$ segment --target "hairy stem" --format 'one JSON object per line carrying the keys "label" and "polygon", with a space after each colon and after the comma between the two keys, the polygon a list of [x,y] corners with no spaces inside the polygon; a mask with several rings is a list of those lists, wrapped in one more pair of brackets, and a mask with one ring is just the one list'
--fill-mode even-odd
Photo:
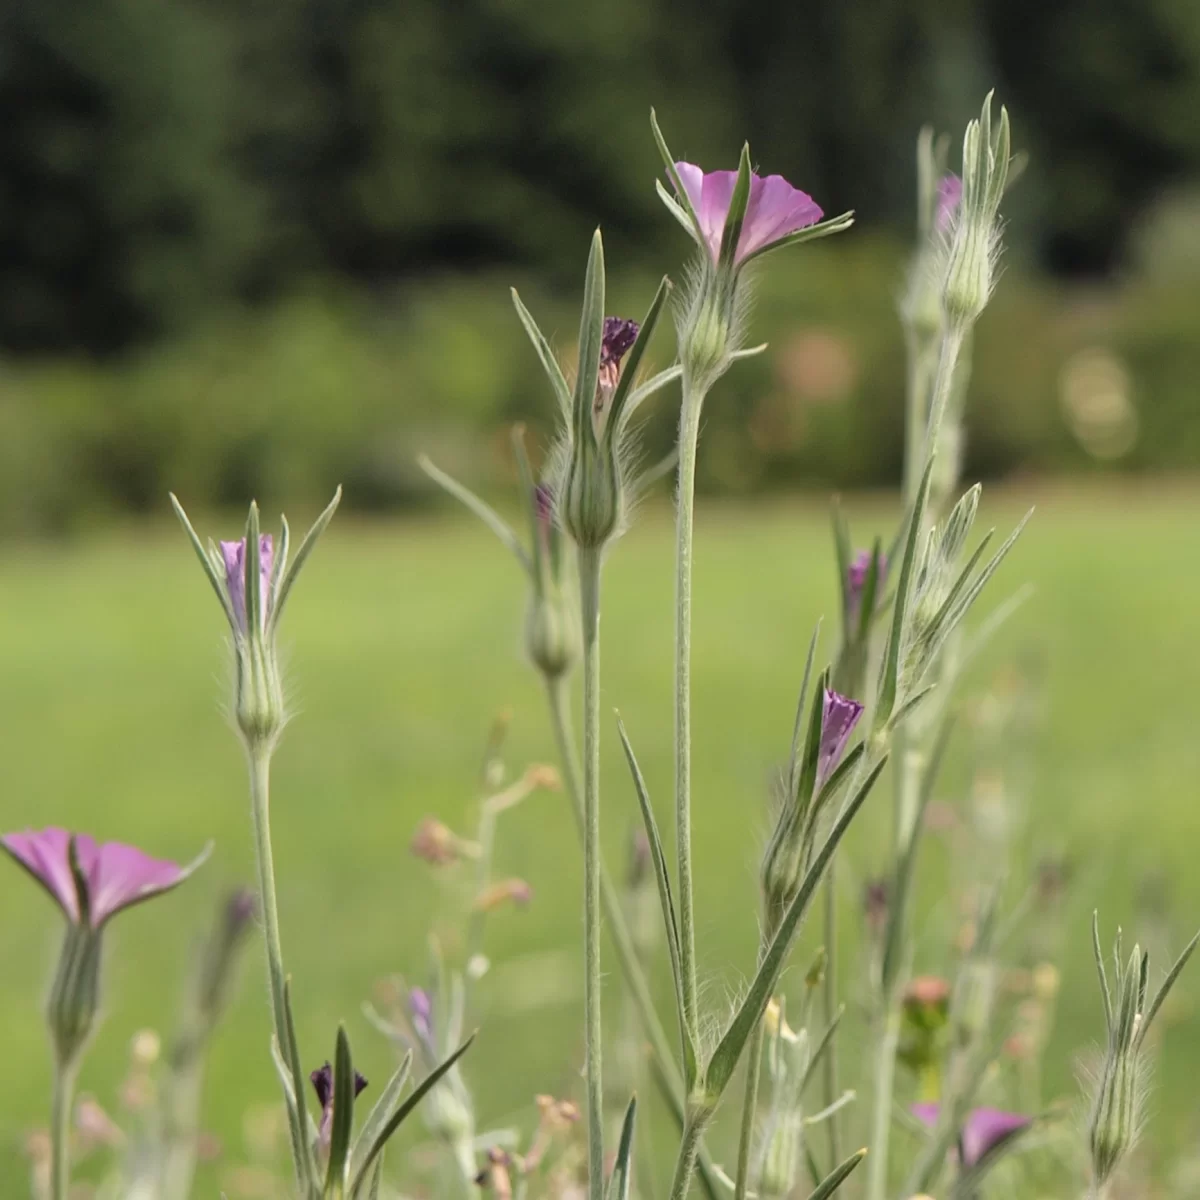
{"label": "hairy stem", "polygon": [[584,854],[585,995],[585,1045],[588,1107],[589,1200],[605,1200],[603,1121],[600,911],[600,772],[599,649],[600,557],[599,549],[580,549],[579,558],[583,634],[584,750],[583,780]]}
{"label": "hairy stem", "polygon": [[[252,745],[249,750],[251,798],[260,899],[275,1038],[285,1061],[289,1058],[289,1036],[285,993],[286,977],[283,964],[270,830],[269,801],[270,747],[263,745]],[[291,1129],[293,1160],[302,1195],[307,1195],[311,1187],[307,1147],[303,1143],[304,1129]],[[289,1063],[295,1073],[297,1064]],[[296,1096],[297,1102],[302,1102],[301,1094]]]}
{"label": "hairy stem", "polygon": [[753,1146],[761,1068],[761,1062],[765,1033],[764,1024],[760,1018],[751,1037],[748,1052],[742,1118],[734,1196],[736,1200],[746,1200],[749,1182],[750,1162]]}
{"label": "hairy stem", "polygon": [[[824,900],[824,919],[825,971],[822,990],[823,1018],[827,1029],[836,1017],[838,1003],[837,974],[838,964],[837,941],[836,877],[837,855],[830,860],[823,884]],[[824,1108],[830,1109],[841,1095],[836,1035],[826,1047],[822,1071],[822,1095]],[[831,1164],[842,1161],[838,1124],[841,1111],[835,1109],[826,1121]]]}
{"label": "hairy stem", "polygon": [[685,1122],[672,1183],[668,1200],[684,1200],[689,1195],[690,1187],[705,1129],[711,1116],[711,1109],[699,1114],[691,1114]]}
{"label": "hairy stem", "polygon": [[690,693],[692,576],[695,472],[700,413],[704,396],[684,374],[679,446],[676,560],[676,628],[675,717],[676,787],[675,795],[679,916],[679,934],[684,1018],[694,1045],[699,1045],[694,924],[694,901],[691,852],[691,815],[690,792],[691,748]]}
{"label": "hairy stem", "polygon": [[886,1200],[889,1159],[888,1149],[892,1112],[895,1059],[899,1036],[899,1020],[889,1005],[882,1014],[875,1064],[873,1106],[869,1142],[867,1200]]}
{"label": "hairy stem", "polygon": [[75,1062],[57,1062],[52,1092],[50,1137],[51,1141],[51,1165],[50,1200],[67,1200],[69,1191],[71,1118],[78,1067]]}
{"label": "hairy stem", "polygon": [[[681,1113],[685,1095],[685,1085],[674,1056],[670,1040],[658,1016],[643,967],[638,957],[621,903],[619,892],[601,857],[600,866],[600,892],[601,908],[626,985],[632,998],[657,1071],[668,1083]],[[572,729],[567,685],[562,677],[545,677],[547,697],[560,758],[581,844],[585,835],[582,776]],[[715,1170],[702,1146],[699,1156],[698,1170],[707,1195],[714,1200],[719,1195]],[[646,1140],[639,1136],[639,1145]]]}

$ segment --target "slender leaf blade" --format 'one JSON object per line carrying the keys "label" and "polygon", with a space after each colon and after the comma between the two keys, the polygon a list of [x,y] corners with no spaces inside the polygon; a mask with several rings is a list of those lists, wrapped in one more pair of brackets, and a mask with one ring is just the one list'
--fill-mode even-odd
{"label": "slender leaf blade", "polygon": [[557,359],[534,319],[519,297],[518,291],[514,287],[511,291],[511,297],[518,316],[550,382],[562,414],[569,420],[571,409],[571,392]]}
{"label": "slender leaf blade", "polygon": [[636,1093],[631,1099],[625,1113],[612,1174],[609,1181],[606,1200],[628,1200],[632,1175],[632,1154],[637,1100]]}
{"label": "slender leaf blade", "polygon": [[355,1080],[350,1043],[343,1024],[339,1026],[336,1045],[332,1101],[333,1109],[325,1187],[327,1194],[338,1196],[342,1194],[347,1176],[353,1119]]}
{"label": "slender leaf blade", "polygon": [[410,1072],[414,1054],[410,1048],[374,1104],[353,1144],[350,1154],[351,1174],[356,1175],[361,1167],[364,1154],[373,1144],[389,1118],[402,1093]]}
{"label": "slender leaf blade", "polygon": [[828,1200],[863,1160],[867,1153],[867,1148],[861,1148],[841,1163],[827,1176],[823,1180],[809,1196],[808,1200]]}

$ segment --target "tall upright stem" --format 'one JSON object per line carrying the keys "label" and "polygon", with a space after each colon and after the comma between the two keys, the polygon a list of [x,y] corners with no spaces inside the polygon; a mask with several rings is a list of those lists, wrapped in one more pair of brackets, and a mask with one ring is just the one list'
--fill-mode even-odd
{"label": "tall upright stem", "polygon": [[599,642],[600,550],[581,547],[579,557],[583,635],[584,749],[583,777],[585,976],[585,1023],[589,1165],[589,1200],[603,1200],[605,1190],[604,1163],[600,925],[600,786]]}
{"label": "tall upright stem", "polygon": [[708,1112],[702,1116],[691,1115],[685,1123],[669,1196],[669,1200],[685,1200],[688,1195],[703,1137],[704,1131],[712,1112]]}
{"label": "tall upright stem", "polygon": [[78,1068],[75,1062],[66,1063],[56,1062],[51,1105],[51,1169],[50,1200],[67,1200],[69,1189],[70,1163],[70,1135],[72,1107]]}
{"label": "tall upright stem", "polygon": [[871,1132],[868,1159],[869,1172],[867,1194],[868,1200],[886,1200],[889,1161],[888,1148],[892,1111],[895,1061],[899,1037],[899,1018],[890,1005],[882,1012],[874,1074],[874,1087]]}
{"label": "tall upright stem", "polygon": [[676,676],[675,681],[676,829],[683,1015],[694,1044],[698,1044],[697,981],[694,927],[694,897],[691,850],[690,774],[691,760],[690,684],[692,571],[695,473],[700,414],[703,396],[685,373],[683,380],[678,475],[676,562]]}
{"label": "tall upright stem", "polygon": [[[303,1105],[298,1063],[290,1061],[290,1037],[285,990],[286,978],[283,964],[270,831],[269,805],[270,745],[252,744],[248,749],[253,820],[260,899],[275,1038],[281,1054],[292,1071],[297,1103]],[[307,1195],[311,1185],[305,1130],[292,1123],[291,1131],[293,1159],[302,1194]]]}
{"label": "tall upright stem", "polygon": [[755,1028],[749,1043],[742,1118],[734,1196],[735,1200],[746,1200],[749,1182],[750,1160],[752,1152],[761,1069],[761,1062],[765,1031],[761,1018]]}
{"label": "tall upright stem", "polygon": [[[825,951],[825,972],[822,987],[822,1002],[823,1016],[827,1028],[834,1021],[838,1006],[838,980],[836,867],[837,859],[836,854],[829,862],[823,886],[824,911],[823,936]],[[837,1037],[832,1037],[826,1047],[822,1067],[822,1092],[824,1108],[831,1109],[840,1095],[839,1067],[837,1051]],[[831,1164],[840,1162],[839,1111],[833,1110],[826,1121]]]}

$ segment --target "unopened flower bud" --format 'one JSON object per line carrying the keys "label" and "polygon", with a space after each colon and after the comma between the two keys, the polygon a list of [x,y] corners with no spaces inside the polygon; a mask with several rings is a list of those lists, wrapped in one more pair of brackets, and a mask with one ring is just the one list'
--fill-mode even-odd
{"label": "unopened flower bud", "polygon": [[62,1065],[74,1063],[87,1041],[96,1021],[100,1007],[101,932],[85,924],[69,924],[66,930],[53,983],[47,1005],[46,1016],[57,1060]]}
{"label": "unopened flower bud", "polygon": [[461,855],[461,843],[457,836],[441,821],[431,816],[423,819],[419,824],[410,843],[410,850],[413,855],[434,866],[446,866],[458,861]]}
{"label": "unopened flower bud", "polygon": [[557,590],[553,595],[535,593],[531,596],[525,623],[525,644],[528,658],[547,679],[556,680],[568,673],[579,656],[578,621]]}

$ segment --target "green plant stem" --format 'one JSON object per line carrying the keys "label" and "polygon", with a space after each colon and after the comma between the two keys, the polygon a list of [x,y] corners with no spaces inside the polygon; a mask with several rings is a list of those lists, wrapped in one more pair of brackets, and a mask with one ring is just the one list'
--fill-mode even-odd
{"label": "green plant stem", "polygon": [[695,468],[703,392],[697,390],[685,371],[683,379],[679,448],[676,559],[676,669],[675,688],[676,818],[677,864],[679,899],[679,934],[683,1016],[694,1045],[700,1044],[697,1004],[697,972],[695,955],[693,878],[692,874],[690,785],[691,755],[690,691],[692,578]]}
{"label": "green plant stem", "polygon": [[764,1024],[760,1018],[750,1039],[747,1064],[741,1128],[734,1195],[735,1200],[746,1200],[749,1182],[750,1160],[752,1154],[758,1095],[761,1073],[761,1060],[765,1034]]}
{"label": "green plant stem", "polygon": [[886,1200],[889,1160],[888,1149],[892,1112],[895,1059],[899,1036],[899,1019],[888,1003],[883,1011],[876,1056],[872,1118],[868,1150],[869,1172],[867,1190],[867,1200]]}
{"label": "green plant stem", "polygon": [[602,1065],[601,955],[600,938],[600,772],[599,651],[600,550],[581,547],[579,557],[583,635],[584,749],[583,779],[584,853],[585,999],[585,1052],[588,1102],[589,1200],[605,1200]]}
{"label": "green plant stem", "polygon": [[[830,860],[823,886],[824,898],[824,921],[825,971],[822,989],[823,1016],[826,1028],[834,1021],[838,1005],[837,972],[838,968],[836,871],[837,855]],[[837,1038],[835,1035],[826,1047],[822,1069],[823,1108],[830,1109],[840,1096],[839,1066],[837,1051]],[[838,1125],[840,1110],[834,1110],[826,1121],[831,1163],[836,1164],[842,1160]]]}
{"label": "green plant stem", "polygon": [[[269,804],[269,784],[271,749],[266,745],[254,745],[249,748],[251,798],[260,899],[275,1038],[281,1054],[295,1072],[296,1065],[290,1062],[289,1049],[290,1041],[285,993],[286,977],[283,964],[270,831]],[[311,1187],[307,1148],[303,1143],[304,1129],[292,1129],[292,1149],[294,1163],[302,1194],[307,1195]],[[296,1095],[297,1103],[302,1105],[302,1095]]]}
{"label": "green plant stem", "polygon": [[75,1062],[65,1063],[56,1063],[51,1106],[51,1167],[50,1200],[67,1200],[69,1189],[70,1165],[70,1138],[72,1109],[78,1068]]}
{"label": "green plant stem", "polygon": [[924,464],[919,456],[924,444],[925,431],[929,416],[929,392],[934,370],[933,356],[936,345],[935,340],[910,328],[906,330],[907,367],[905,455],[903,489],[905,505],[911,505],[915,498]]}
{"label": "green plant stem", "polygon": [[[602,911],[626,985],[632,997],[658,1073],[667,1083],[679,1116],[684,1112],[685,1084],[673,1055],[669,1038],[658,1016],[643,967],[637,955],[621,903],[619,891],[600,857],[600,895]],[[569,693],[565,678],[544,677],[554,733],[581,845],[585,836],[582,777],[570,715]],[[715,1171],[705,1150],[700,1147],[698,1169],[707,1195],[715,1200],[719,1193]]]}
{"label": "green plant stem", "polygon": [[685,1121],[673,1179],[668,1200],[685,1200],[688,1195],[705,1129],[711,1117],[711,1110],[699,1114],[693,1113]]}
{"label": "green plant stem", "polygon": [[954,325],[947,325],[943,330],[939,344],[938,358],[929,403],[928,427],[925,431],[917,476],[918,482],[925,467],[935,452],[942,425],[954,388],[954,375],[965,334],[963,330]]}

